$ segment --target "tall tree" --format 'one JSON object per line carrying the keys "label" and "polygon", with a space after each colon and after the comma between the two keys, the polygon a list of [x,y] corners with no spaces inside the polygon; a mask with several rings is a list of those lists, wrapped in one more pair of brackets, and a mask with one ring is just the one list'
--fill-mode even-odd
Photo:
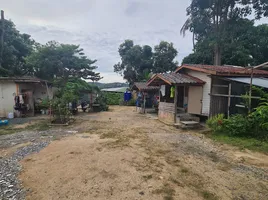
{"label": "tall tree", "polygon": [[154,51],[153,59],[154,61],[154,66],[152,70],[155,73],[162,73],[166,72],[173,71],[177,68],[178,63],[174,61],[174,60],[178,53],[176,49],[174,48],[173,43],[169,43],[164,41],[161,41],[160,44],[155,46]]}
{"label": "tall tree", "polygon": [[[263,63],[267,61],[268,53],[268,41],[267,37],[268,33],[268,25],[264,24],[265,25],[254,26],[254,21],[246,19],[239,19],[230,23],[230,24],[224,36],[224,41],[222,55],[222,63],[224,64],[231,65],[248,66],[249,64],[253,66]],[[213,40],[210,38],[206,38],[206,39],[198,41],[195,48],[195,52],[184,58],[183,63],[200,64],[213,64],[212,60],[213,52],[213,48],[211,47],[213,44]]]}
{"label": "tall tree", "polygon": [[122,75],[131,85],[136,81],[147,81],[151,73],[160,73],[165,72],[172,71],[176,69],[177,63],[173,61],[177,55],[177,51],[174,47],[172,43],[162,41],[159,45],[154,46],[154,53],[151,47],[147,45],[142,46],[138,45],[134,45],[133,40],[124,40],[126,41],[119,46],[119,54],[121,58],[121,62],[117,63],[114,67],[114,71]]}
{"label": "tall tree", "polygon": [[263,16],[268,16],[268,2],[265,0],[201,0],[192,0],[190,5],[187,9],[187,14],[189,17],[182,28],[181,32],[185,33],[186,30],[190,30],[194,35],[197,42],[204,40],[208,38],[212,44],[214,61],[214,65],[220,65],[222,58],[222,52],[225,50],[221,47],[225,44],[225,34],[231,22],[239,18],[243,18],[251,14],[254,9],[255,13],[255,17],[259,19]]}
{"label": "tall tree", "polygon": [[88,58],[85,55],[82,48],[77,45],[66,44],[62,44],[52,41],[44,45],[38,45],[35,51],[26,59],[28,68],[31,74],[44,79],[51,80],[54,78],[63,78],[64,80],[68,80],[68,78],[73,77],[88,79],[96,81],[101,79],[100,74],[93,71],[97,69],[97,67],[95,64],[97,60],[92,60]]}
{"label": "tall tree", "polygon": [[117,63],[119,64],[114,65],[114,71],[120,74],[131,84],[132,84],[136,81],[138,81],[143,80],[146,73],[151,72],[153,67],[153,63],[152,56],[153,56],[152,49],[150,46],[146,45],[142,47],[139,45],[134,45],[134,42],[131,40],[125,40],[119,47],[118,51],[121,58],[121,62]]}
{"label": "tall tree", "polygon": [[[34,43],[35,43],[28,34],[21,34],[16,28],[13,22],[11,21],[6,20],[1,21],[0,19],[1,35],[4,27],[3,47],[2,45],[0,49],[3,49],[3,53],[1,58],[1,63],[0,76],[15,76],[24,75],[28,73],[27,66],[26,68],[25,61],[25,57],[29,55],[32,52]],[[4,25],[2,28],[2,24],[3,22],[4,21]]]}

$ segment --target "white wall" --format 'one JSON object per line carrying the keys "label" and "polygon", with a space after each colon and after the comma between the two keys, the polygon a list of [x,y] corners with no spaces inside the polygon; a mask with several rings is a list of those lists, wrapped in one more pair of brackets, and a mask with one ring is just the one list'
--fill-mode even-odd
{"label": "white wall", "polygon": [[14,98],[16,95],[16,85],[14,82],[10,82],[4,81],[6,82],[0,82],[0,117],[7,117],[7,116],[9,112],[13,112],[14,108]]}
{"label": "white wall", "polygon": [[189,69],[185,69],[185,72],[190,75],[200,79],[206,82],[203,86],[203,93],[202,110],[202,115],[204,115],[209,116],[210,108],[210,95],[209,95],[211,91],[211,77],[208,76],[208,74],[202,72],[194,71]]}

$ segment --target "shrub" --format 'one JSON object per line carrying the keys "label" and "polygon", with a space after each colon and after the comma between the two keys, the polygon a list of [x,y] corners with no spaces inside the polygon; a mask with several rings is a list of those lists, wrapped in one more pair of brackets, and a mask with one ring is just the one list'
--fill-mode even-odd
{"label": "shrub", "polygon": [[252,112],[249,116],[249,121],[251,125],[252,123],[252,135],[257,138],[268,140],[268,103],[263,103]]}
{"label": "shrub", "polygon": [[228,118],[229,119],[224,119],[223,122],[222,131],[227,134],[231,136],[249,136],[251,133],[251,126],[247,118],[242,115],[238,114],[239,115],[234,115]]}
{"label": "shrub", "polygon": [[223,123],[224,118],[224,114],[219,114],[215,116],[208,119],[206,123],[208,127],[212,129],[213,132],[217,132],[221,131]]}
{"label": "shrub", "polygon": [[123,102],[124,97],[123,99],[123,93],[104,92],[104,96],[105,96],[107,100],[107,104],[110,105],[119,105],[122,100]]}
{"label": "shrub", "polygon": [[95,101],[94,104],[99,104],[99,111],[107,111],[109,108],[107,104],[107,99],[105,95],[101,92],[101,93],[98,94],[98,96]]}

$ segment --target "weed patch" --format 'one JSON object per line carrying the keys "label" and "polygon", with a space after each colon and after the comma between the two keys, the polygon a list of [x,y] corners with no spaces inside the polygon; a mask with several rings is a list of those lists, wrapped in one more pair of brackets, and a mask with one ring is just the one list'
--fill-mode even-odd
{"label": "weed patch", "polygon": [[266,141],[261,141],[256,139],[250,138],[234,137],[222,134],[211,134],[209,137],[218,142],[224,143],[239,147],[241,150],[246,149],[257,151],[265,153],[268,153],[268,142]]}
{"label": "weed patch", "polygon": [[216,195],[208,191],[204,190],[199,192],[201,193],[201,194],[205,200],[218,200],[218,197],[216,196],[214,196]]}
{"label": "weed patch", "polygon": [[165,200],[173,200],[174,198],[173,196],[175,195],[175,191],[170,185],[166,183],[167,184],[165,184],[160,188],[153,191],[154,194],[163,194]]}

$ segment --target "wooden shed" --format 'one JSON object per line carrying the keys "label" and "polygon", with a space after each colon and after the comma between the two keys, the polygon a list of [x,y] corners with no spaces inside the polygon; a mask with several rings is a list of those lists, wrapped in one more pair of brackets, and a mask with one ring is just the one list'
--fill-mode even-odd
{"label": "wooden shed", "polygon": [[159,86],[160,88],[159,93],[160,97],[158,117],[161,121],[168,123],[177,123],[177,114],[182,113],[189,112],[195,114],[201,114],[201,109],[202,103],[201,105],[202,95],[202,87],[205,83],[205,82],[195,77],[186,74],[174,73],[166,73],[162,74],[155,75],[151,80],[147,81],[149,86]]}
{"label": "wooden shed", "polygon": [[131,90],[133,91],[133,95],[135,98],[136,99],[141,99],[141,104],[138,103],[136,106],[140,108],[142,108],[138,110],[142,113],[146,113],[146,109],[150,109],[154,107],[156,103],[159,92],[159,87],[157,86],[148,86],[146,82],[135,82],[132,87]]}
{"label": "wooden shed", "polygon": [[[151,78],[147,83],[148,86],[160,86],[159,119],[168,123],[176,123],[179,119],[182,113],[199,116],[203,116],[207,117],[222,113],[228,115],[238,113],[234,108],[242,98],[248,91],[249,81],[252,76],[254,86],[254,79],[256,83],[255,85],[258,86],[257,82],[265,82],[264,78],[268,76],[268,71],[236,66],[224,66],[200,65],[184,64],[177,69],[174,73],[170,73],[158,74]],[[259,97],[251,96],[252,100]],[[171,95],[172,91],[175,95]],[[161,90],[164,91],[165,96]]]}

